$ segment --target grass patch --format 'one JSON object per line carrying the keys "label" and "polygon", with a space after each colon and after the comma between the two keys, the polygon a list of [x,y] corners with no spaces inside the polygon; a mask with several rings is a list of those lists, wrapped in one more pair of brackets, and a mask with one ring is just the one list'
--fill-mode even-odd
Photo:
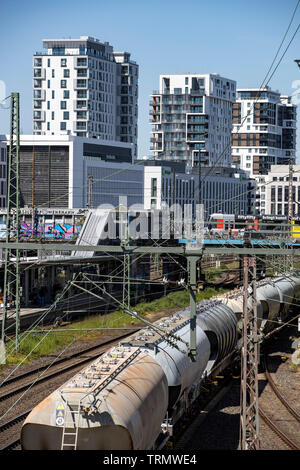
{"label": "grass patch", "polygon": [[[22,333],[27,338],[22,341],[22,334],[20,340],[20,349],[18,353],[15,352],[14,341],[8,342],[6,346],[7,354],[7,364],[16,364],[22,361],[26,363],[42,356],[55,353],[63,348],[66,348],[74,339],[84,341],[98,338],[106,330],[95,330],[101,328],[119,328],[131,326],[141,323],[122,311],[118,310],[104,315],[93,315],[81,321],[77,321],[63,328],[64,332],[55,332],[55,329],[48,333],[38,333],[32,334]],[[186,290],[172,292],[165,296],[150,302],[141,302],[132,308],[142,317],[159,312],[163,312],[175,308],[179,309],[188,306],[190,301],[189,294]],[[216,289],[209,287],[197,293],[196,300],[198,302],[228,291],[228,289]],[[1,365],[0,372],[6,366]],[[67,331],[72,329],[76,329],[80,331]],[[92,331],[83,332],[87,329]]]}
{"label": "grass patch", "polygon": [[224,271],[228,270],[228,266],[224,264],[221,263],[219,268],[211,268],[205,272],[206,280],[209,282],[220,276]]}

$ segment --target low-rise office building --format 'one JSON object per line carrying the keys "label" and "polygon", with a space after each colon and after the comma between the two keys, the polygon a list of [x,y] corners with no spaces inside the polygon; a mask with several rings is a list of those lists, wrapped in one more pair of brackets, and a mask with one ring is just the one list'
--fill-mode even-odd
{"label": "low-rise office building", "polygon": [[[261,214],[282,215],[288,215],[289,195],[289,165],[272,165],[270,170],[267,175],[260,176],[258,184],[258,191],[259,197],[257,200],[257,212]],[[300,216],[300,165],[293,165],[292,188],[292,211],[294,216]]]}
{"label": "low-rise office building", "polygon": [[[119,142],[103,141],[69,135],[58,135],[54,136],[46,135],[37,136],[33,135],[20,135],[20,179],[21,207],[58,208],[85,208],[90,202],[95,191],[93,205],[98,204],[97,195],[99,180],[103,180],[108,187],[111,180],[108,169],[111,164],[114,169],[111,173],[116,172],[115,165],[119,166],[119,175],[123,174],[120,170],[132,165],[132,144]],[[119,183],[120,194],[128,192],[127,178],[123,175],[124,181],[121,185],[121,176],[117,179],[117,172],[113,179],[116,187]],[[110,201],[109,190],[105,202]],[[1,141],[5,144],[5,135]],[[10,136],[6,136],[7,142]]]}

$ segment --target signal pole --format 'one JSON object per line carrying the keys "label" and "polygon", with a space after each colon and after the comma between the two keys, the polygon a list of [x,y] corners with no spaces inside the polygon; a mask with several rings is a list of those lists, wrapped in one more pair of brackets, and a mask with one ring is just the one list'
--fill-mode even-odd
{"label": "signal pole", "polygon": [[16,248],[5,248],[4,279],[3,312],[2,317],[2,341],[5,342],[5,332],[8,310],[10,306],[10,316],[15,315],[15,348],[18,352],[19,346],[20,320],[20,250],[17,248],[20,241],[20,163],[19,152],[20,138],[19,105],[19,93],[11,93],[10,141],[8,163],[7,201],[6,234],[6,242],[14,241],[16,244]]}

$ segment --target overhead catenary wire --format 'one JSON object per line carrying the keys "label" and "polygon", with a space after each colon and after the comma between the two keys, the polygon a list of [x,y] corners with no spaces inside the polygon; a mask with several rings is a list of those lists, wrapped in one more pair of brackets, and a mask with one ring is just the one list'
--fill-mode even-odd
{"label": "overhead catenary wire", "polygon": [[[263,89],[263,87],[267,86],[271,79],[274,75],[296,35],[300,27],[300,23],[298,26],[282,55],[274,70],[271,75],[267,81],[265,85],[264,82],[266,80],[277,57],[284,41],[289,30],[295,15],[297,9],[300,2],[298,0],[297,4],[292,15],[290,22],[282,40],[273,60],[263,81],[259,89],[259,92],[255,102],[259,99],[260,94]],[[98,179],[94,179],[94,183],[105,180],[105,179],[124,171],[128,168],[143,164],[143,159],[142,161],[131,164],[126,168],[117,170],[111,174]],[[215,164],[208,168],[211,168],[210,172],[206,175],[204,179],[206,179],[209,175],[212,170],[218,163],[221,159],[226,151],[231,145],[231,143],[226,145],[215,163]],[[52,199],[51,202],[55,202],[63,197],[67,196],[73,193],[73,190],[72,190]],[[247,114],[244,118],[239,128],[240,129],[248,115],[252,111],[251,108]],[[81,189],[88,188],[89,184],[88,182],[80,187]],[[42,207],[46,205],[46,203],[39,206]],[[254,105],[253,102],[252,109]]]}
{"label": "overhead catenary wire", "polygon": [[[264,89],[269,83],[271,79],[274,75],[285,55],[296,35],[300,26],[300,22],[298,25],[292,37],[275,68],[265,84],[264,83],[267,78],[283,44],[285,38],[289,30],[293,20],[300,1],[298,0],[291,19],[283,38],[273,60],[271,66],[270,66],[266,75],[262,82],[255,100],[252,104],[244,118],[241,123],[238,127],[237,132],[238,133],[247,118],[254,109],[254,104],[256,104],[259,99],[261,94]],[[217,160],[214,165],[212,165],[211,169],[205,177],[204,179],[210,174],[212,170],[219,162],[228,148],[231,147],[231,143],[227,144]]]}
{"label": "overhead catenary wire", "polygon": [[[283,57],[291,43],[295,36],[298,30],[300,25],[299,25],[290,42],[283,55],[281,58],[280,62],[277,65],[273,73],[270,78],[272,78],[272,77],[277,69]],[[298,3],[299,3],[298,1],[297,5],[298,7]],[[120,170],[118,171],[122,171],[124,170]],[[297,7],[296,8],[297,10]],[[222,157],[222,154],[221,155]]]}

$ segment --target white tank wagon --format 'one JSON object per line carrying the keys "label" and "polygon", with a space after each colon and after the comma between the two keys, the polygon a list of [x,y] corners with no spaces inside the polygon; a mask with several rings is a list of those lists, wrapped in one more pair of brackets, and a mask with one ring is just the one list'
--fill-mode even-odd
{"label": "white tank wagon", "polygon": [[293,301],[296,296],[296,288],[297,284],[292,280],[287,277],[283,277],[275,280],[275,285],[278,290],[280,299],[280,309],[279,316],[281,321],[284,321],[287,317],[290,306],[294,303]]}
{"label": "white tank wagon", "polygon": [[[200,394],[203,381],[228,367],[239,352],[241,345],[241,319],[243,312],[243,289],[235,289],[230,295],[226,294],[196,305],[196,361],[192,361],[188,355],[190,336],[190,315],[189,308],[183,309],[171,317],[162,319],[154,323],[154,328],[148,327],[123,341],[118,348],[113,348],[53,393],[33,410],[24,422],[21,433],[22,448],[30,450],[39,449],[43,450],[69,448],[99,450],[155,449],[162,432],[172,432],[172,427],[183,413]],[[257,286],[257,295],[258,325],[263,333],[275,325],[282,312],[286,315],[288,306],[300,300],[300,276],[295,275],[291,276],[284,276],[259,282]]]}
{"label": "white tank wagon", "polygon": [[26,450],[71,450],[75,448],[79,450],[112,450],[149,449],[153,447],[155,441],[161,430],[161,424],[168,408],[168,389],[167,380],[161,368],[146,351],[142,351],[138,348],[129,348],[119,347],[111,350],[82,371],[40,403],[29,415],[24,422],[21,433],[21,440],[22,448]]}
{"label": "white tank wagon", "polygon": [[[153,324],[163,331],[159,333],[148,330],[141,330],[138,334],[128,338],[125,344],[139,347],[143,350],[147,350],[150,354],[160,366],[166,375],[169,389],[169,410],[173,407],[183,392],[193,384],[198,377],[201,377],[207,365],[211,352],[209,339],[202,329],[196,324],[196,361],[193,363],[188,355],[188,348],[190,337],[190,320],[179,311],[178,314],[160,320]],[[180,341],[166,336],[161,336],[170,332],[180,338]]]}
{"label": "white tank wagon", "polygon": [[[300,278],[296,275],[291,275],[287,274],[276,278],[267,278],[257,283],[256,293],[257,301],[257,324],[261,332],[265,333],[276,327],[277,321],[283,321],[287,318],[289,308],[295,304],[299,303],[300,297]],[[243,299],[243,293],[242,289],[236,289],[233,291],[216,297],[234,312],[238,319],[238,329],[242,331]]]}
{"label": "white tank wagon", "polygon": [[[222,303],[225,305],[233,312],[237,319],[237,327],[240,333],[242,331],[243,325],[242,314],[243,316],[243,294],[241,289],[237,291],[224,295],[223,299],[218,298],[222,301]],[[266,304],[266,312],[264,312],[262,303],[257,301],[257,323],[258,327],[261,327],[262,323],[268,316],[268,309]],[[248,302],[250,308],[251,302],[249,299]]]}
{"label": "white tank wagon", "polygon": [[237,319],[236,316],[228,306],[219,301],[213,301],[197,309],[197,323],[209,338],[211,351],[209,361],[205,369],[205,374],[208,376],[212,369],[234,351],[237,345],[238,339]]}

